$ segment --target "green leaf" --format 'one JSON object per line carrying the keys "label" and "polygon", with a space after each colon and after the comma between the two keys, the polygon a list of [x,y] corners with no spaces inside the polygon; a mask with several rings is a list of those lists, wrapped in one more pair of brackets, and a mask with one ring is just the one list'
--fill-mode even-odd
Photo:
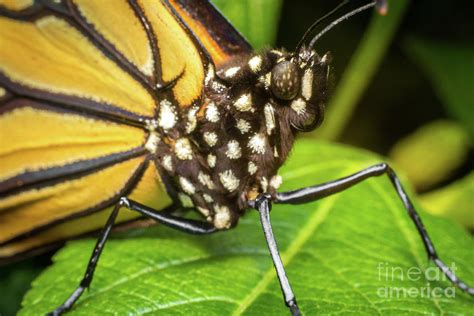
{"label": "green leaf", "polygon": [[474,172],[471,172],[468,176],[445,187],[420,196],[420,203],[432,214],[453,219],[465,227],[470,229],[474,229],[474,206],[473,202],[474,190]]}
{"label": "green leaf", "polygon": [[211,0],[232,23],[234,27],[242,33],[253,46],[256,50],[265,46],[273,45],[276,39],[278,23],[282,4],[282,0],[235,0],[231,1],[225,0]]}
{"label": "green leaf", "polygon": [[412,37],[405,41],[405,47],[410,57],[426,72],[442,102],[453,117],[464,123],[465,127],[469,130],[471,137],[474,137],[474,91],[471,86],[474,81],[474,47],[471,42],[470,44],[432,42],[427,40]]}
{"label": "green leaf", "polygon": [[[383,177],[369,180],[340,194],[315,202],[297,206],[273,206],[272,221],[283,259],[302,311],[307,315],[324,314],[468,314],[472,312],[473,299],[456,289],[454,298],[445,296],[445,288],[453,294],[451,284],[443,279],[428,282],[430,289],[443,290],[441,297],[429,297],[413,292],[427,288],[427,280],[421,275],[413,276],[410,271],[428,271],[431,278],[438,271],[428,261],[421,240],[387,179]],[[189,236],[164,227],[156,227],[135,232],[128,238],[116,238],[108,242],[98,266],[91,288],[82,295],[70,315],[114,314],[118,315],[161,314],[202,315],[288,315],[280,290],[256,212],[250,210],[235,229],[209,236]],[[366,152],[342,146],[306,140],[298,143],[290,160],[281,172],[284,178],[284,190],[293,189],[341,177],[378,162],[379,158]],[[33,282],[33,288],[25,297],[20,315],[36,315],[45,313],[64,301],[73,290],[81,278],[95,241],[88,239],[71,242],[54,257],[54,264]],[[459,277],[474,283],[474,267],[472,263],[473,242],[471,237],[451,222],[420,213],[439,253],[448,264],[454,263]],[[396,293],[409,290],[408,297],[396,298]],[[395,291],[392,295],[385,295],[385,289]]]}
{"label": "green leaf", "polygon": [[314,136],[322,139],[333,140],[338,139],[352,115],[359,100],[368,86],[389,46],[407,7],[409,2],[408,0],[397,0],[395,1],[389,1],[389,10],[387,16],[381,16],[375,13],[369,27],[360,43],[344,73],[330,101],[328,108],[325,122],[319,129],[314,132]]}
{"label": "green leaf", "polygon": [[396,143],[389,155],[390,160],[403,170],[412,184],[419,190],[426,190],[449,177],[457,169],[462,165],[468,156],[470,147],[470,140],[467,131],[457,122],[445,120],[437,120],[429,123],[423,126],[410,135]]}

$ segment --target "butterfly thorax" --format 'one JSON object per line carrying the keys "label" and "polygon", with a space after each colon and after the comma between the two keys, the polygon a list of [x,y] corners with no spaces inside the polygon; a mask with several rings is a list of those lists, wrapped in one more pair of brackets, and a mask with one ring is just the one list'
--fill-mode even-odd
{"label": "butterfly thorax", "polygon": [[304,55],[294,56],[283,51],[271,50],[259,54],[242,57],[233,61],[215,73],[211,64],[208,70],[203,98],[197,106],[191,107],[181,115],[187,123],[184,133],[168,140],[167,146],[172,149],[175,155],[160,155],[159,160],[166,174],[164,178],[170,178],[181,193],[181,199],[189,197],[193,205],[211,222],[219,229],[228,228],[234,225],[247,207],[247,202],[263,192],[273,195],[281,184],[283,179],[276,173],[288,156],[293,144],[296,133],[307,128],[308,123],[314,128],[322,121],[324,103],[326,98],[328,66],[325,56],[321,60],[314,51],[304,51]]}

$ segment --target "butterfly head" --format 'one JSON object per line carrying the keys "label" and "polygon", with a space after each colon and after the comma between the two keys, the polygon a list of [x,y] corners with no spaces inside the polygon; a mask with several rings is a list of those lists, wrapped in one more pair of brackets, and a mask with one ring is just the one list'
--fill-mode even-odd
{"label": "butterfly head", "polygon": [[289,122],[293,128],[299,131],[311,131],[320,125],[323,120],[324,114],[324,107],[327,97],[330,78],[330,66],[331,58],[328,52],[321,58],[314,50],[303,48],[296,54],[290,54],[279,59],[271,69],[270,82],[270,89],[274,102],[283,107],[289,107],[292,111],[288,111],[288,118]]}

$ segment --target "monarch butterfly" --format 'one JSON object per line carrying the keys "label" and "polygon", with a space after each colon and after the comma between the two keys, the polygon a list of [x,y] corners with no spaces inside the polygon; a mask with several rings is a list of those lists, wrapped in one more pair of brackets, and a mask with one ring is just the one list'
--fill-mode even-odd
{"label": "monarch butterfly", "polygon": [[[8,48],[0,50],[0,133],[2,140],[0,151],[0,257],[6,260],[104,226],[83,280],[68,300],[52,313],[59,314],[70,309],[92,280],[94,270],[113,224],[145,216],[165,225],[193,234],[208,234],[234,227],[246,208],[254,208],[258,210],[286,303],[295,316],[300,312],[280,258],[271,228],[269,213],[272,203],[300,204],[337,193],[372,176],[388,175],[422,237],[429,256],[457,286],[473,295],[474,290],[455,277],[438,257],[421,221],[392,169],[386,164],[377,165],[345,178],[291,192],[276,192],[281,181],[276,172],[288,155],[296,133],[315,129],[322,122],[327,92],[330,55],[319,56],[313,48],[318,36],[307,42],[309,31],[292,54],[276,49],[256,54],[242,36],[205,0],[194,1],[182,0],[155,1],[137,0],[106,2],[78,0],[64,1],[0,1],[0,46]],[[165,211],[189,202],[207,221],[199,221],[182,218]],[[381,3],[373,2],[354,13]]]}

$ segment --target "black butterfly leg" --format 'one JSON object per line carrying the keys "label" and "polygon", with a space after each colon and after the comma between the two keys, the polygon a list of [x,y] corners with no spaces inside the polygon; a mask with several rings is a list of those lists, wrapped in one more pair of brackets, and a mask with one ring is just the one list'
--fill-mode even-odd
{"label": "black butterfly leg", "polygon": [[274,237],[270,220],[271,200],[270,195],[262,194],[257,197],[257,199],[248,204],[259,211],[261,223],[267,243],[277,274],[284,297],[286,305],[289,307],[293,316],[300,316],[301,314],[299,309],[293,292],[285,271],[283,263],[279,254],[279,251]]}
{"label": "black butterfly leg", "polygon": [[336,180],[321,184],[292,191],[277,193],[274,200],[275,203],[286,204],[300,204],[313,201],[342,191],[368,178],[387,174],[391,181],[398,195],[402,201],[410,217],[414,223],[424,243],[428,256],[441,270],[453,284],[471,295],[474,295],[474,289],[458,278],[438,256],[434,246],[422,222],[413,205],[402,186],[397,176],[391,167],[387,163],[382,163],[370,167],[349,176]]}
{"label": "black butterfly leg", "polygon": [[210,224],[205,222],[177,217],[172,215],[160,212],[123,197],[119,201],[115,206],[104,227],[96,244],[85,273],[83,278],[80,284],[67,300],[61,305],[48,315],[60,315],[69,310],[79,298],[86,288],[88,288],[92,281],[94,272],[103,249],[121,207],[125,207],[130,210],[138,212],[162,224],[186,233],[199,235],[210,234],[218,231],[215,227]]}

